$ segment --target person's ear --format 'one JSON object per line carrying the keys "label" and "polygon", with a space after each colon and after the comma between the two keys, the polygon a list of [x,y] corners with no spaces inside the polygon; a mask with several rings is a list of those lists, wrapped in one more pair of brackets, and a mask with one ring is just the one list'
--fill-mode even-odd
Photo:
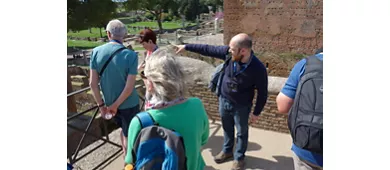
{"label": "person's ear", "polygon": [[147,80],[147,87],[146,87],[149,92],[152,92],[154,88],[153,83],[149,80]]}

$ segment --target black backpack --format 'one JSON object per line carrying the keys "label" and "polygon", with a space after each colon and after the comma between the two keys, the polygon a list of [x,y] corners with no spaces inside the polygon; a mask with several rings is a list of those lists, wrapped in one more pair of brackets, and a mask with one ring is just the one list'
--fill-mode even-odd
{"label": "black backpack", "polygon": [[293,106],[290,111],[288,119],[288,125],[294,144],[300,148],[314,152],[322,155],[323,151],[323,62],[314,55],[306,58],[305,72],[303,74],[299,82],[296,93]]}
{"label": "black backpack", "polygon": [[232,58],[231,55],[226,55],[226,59],[225,59],[224,63],[221,64],[217,66],[214,72],[211,77],[211,79],[208,86],[209,89],[218,96],[220,95],[220,88],[221,88],[220,84],[222,83],[222,79],[224,75],[224,72],[229,63],[229,62],[231,59]]}

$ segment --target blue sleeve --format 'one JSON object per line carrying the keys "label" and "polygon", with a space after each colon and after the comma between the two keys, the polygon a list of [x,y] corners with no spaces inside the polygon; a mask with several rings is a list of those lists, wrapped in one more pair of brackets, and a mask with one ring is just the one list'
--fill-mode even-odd
{"label": "blue sleeve", "polygon": [[261,63],[259,64],[262,66],[258,68],[260,68],[258,71],[259,76],[255,79],[255,83],[257,90],[257,96],[256,103],[253,114],[257,116],[260,115],[260,114],[263,109],[268,97],[268,75],[265,66]]}
{"label": "blue sleeve", "polygon": [[306,63],[306,59],[302,59],[302,60],[295,64],[295,65],[290,73],[285,85],[282,89],[281,92],[290,98],[293,99],[295,98],[296,90],[301,76],[304,71],[304,68]]}
{"label": "blue sleeve", "polygon": [[95,50],[92,50],[90,60],[90,69],[96,70],[97,69],[96,54]]}
{"label": "blue sleeve", "polygon": [[137,66],[138,68],[138,57],[136,53],[132,51],[128,50],[128,56],[129,54],[128,58],[129,66],[127,71],[129,75],[137,75],[138,73]]}
{"label": "blue sleeve", "polygon": [[201,54],[201,55],[208,56],[225,60],[226,55],[229,53],[229,46],[217,46],[201,44],[186,44],[185,46],[185,50]]}

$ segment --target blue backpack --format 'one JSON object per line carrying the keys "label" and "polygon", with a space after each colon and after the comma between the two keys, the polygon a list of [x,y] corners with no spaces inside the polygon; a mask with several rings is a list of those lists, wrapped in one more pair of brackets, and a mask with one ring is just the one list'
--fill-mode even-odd
{"label": "blue backpack", "polygon": [[134,169],[137,170],[187,170],[185,151],[183,137],[178,133],[173,130],[167,129],[158,125],[154,120],[151,115],[147,112],[141,112],[136,115],[140,122],[141,126],[141,130],[136,139],[132,152],[133,160],[135,160]]}

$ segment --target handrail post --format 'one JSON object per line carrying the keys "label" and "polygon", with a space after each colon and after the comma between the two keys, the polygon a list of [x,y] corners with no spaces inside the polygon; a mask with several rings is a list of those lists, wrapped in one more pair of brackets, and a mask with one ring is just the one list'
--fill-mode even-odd
{"label": "handrail post", "polygon": [[[70,96],[68,97],[67,98],[67,111],[68,113],[70,112],[75,113],[77,112],[76,101],[75,103],[75,98],[74,96]],[[68,94],[72,92],[73,90],[71,81],[71,77],[68,71],[67,76],[67,92]]]}

